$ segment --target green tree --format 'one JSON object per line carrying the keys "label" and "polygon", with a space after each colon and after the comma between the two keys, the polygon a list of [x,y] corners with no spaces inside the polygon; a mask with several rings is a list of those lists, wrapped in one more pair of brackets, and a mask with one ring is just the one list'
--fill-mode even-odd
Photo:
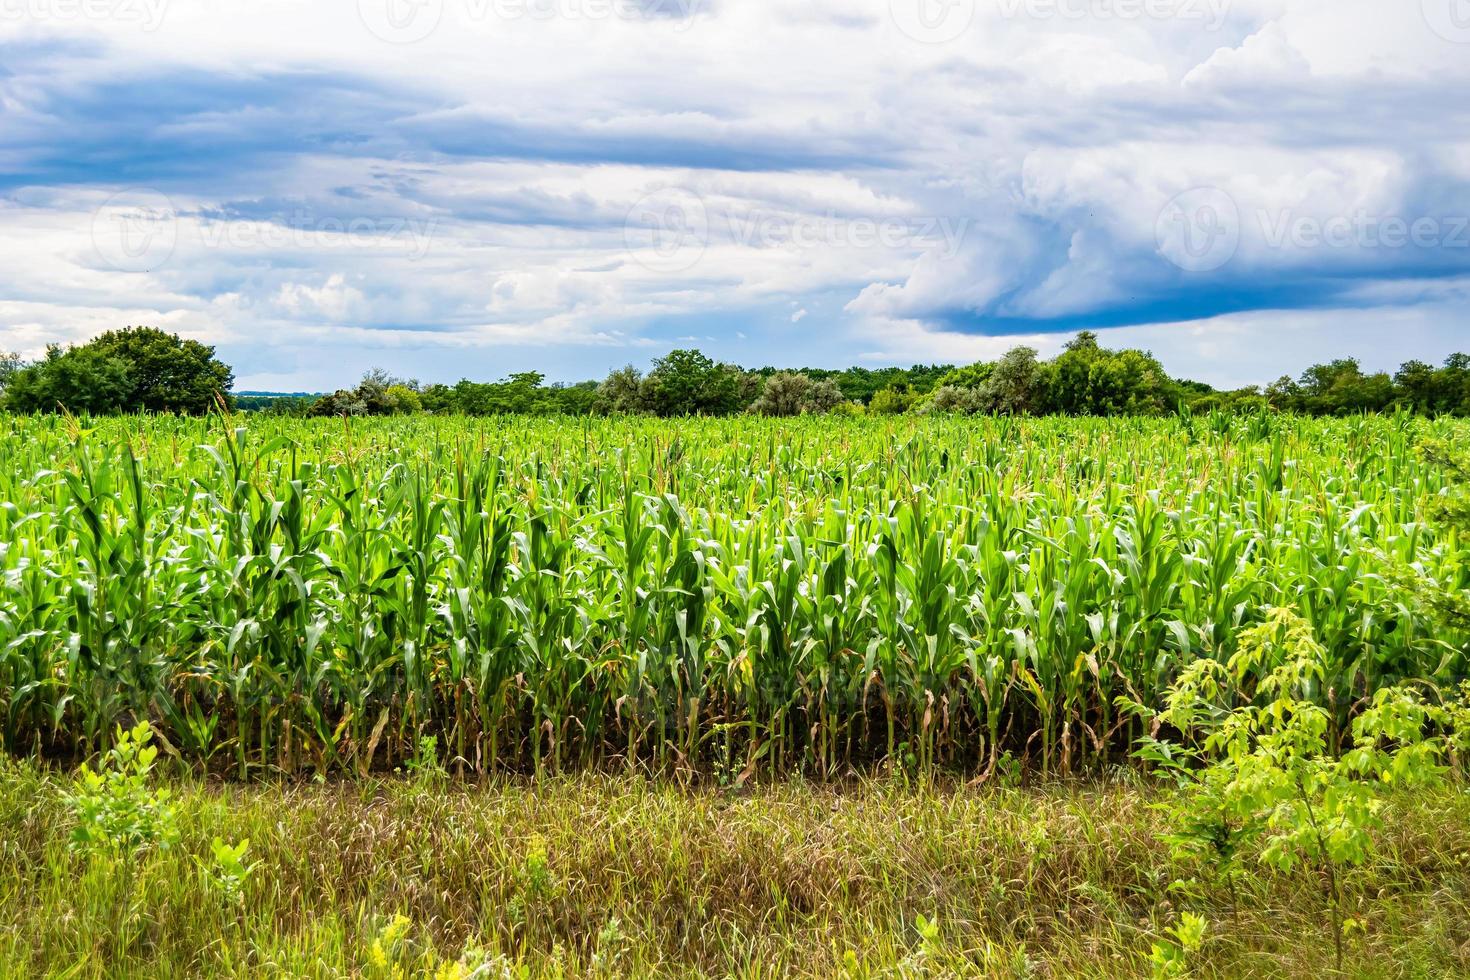
{"label": "green tree", "polygon": [[132,408],[150,412],[172,412],[182,414],[203,414],[215,406],[220,398],[227,397],[234,381],[231,369],[215,358],[215,348],[193,340],[186,340],[156,328],[136,327],[102,334],[88,345],[103,355],[116,358],[127,364],[133,388],[131,395]]}
{"label": "green tree", "polygon": [[1463,354],[1452,354],[1439,369],[1421,361],[1412,360],[1403,364],[1393,378],[1395,402],[1410,406],[1417,411],[1429,414],[1466,414],[1470,409],[1470,358]]}
{"label": "green tree", "polygon": [[263,416],[303,418],[308,416],[311,408],[318,399],[312,396],[286,395],[274,396],[253,395],[249,396],[236,396],[235,407],[237,411],[259,414]]}
{"label": "green tree", "polygon": [[701,414],[710,415],[730,414],[742,409],[740,371],[732,366],[716,363],[701,351],[679,349],[657,360],[643,384],[643,393],[648,405],[656,414],[666,417]]}
{"label": "green tree", "polygon": [[1078,335],[1050,365],[1050,395],[1048,409],[1071,415],[1111,416],[1116,415],[1154,415],[1174,410],[1181,397],[1181,390],[1152,355],[1138,350],[1113,351],[1100,346],[1094,333],[1086,330]]}
{"label": "green tree", "polygon": [[1147,717],[1155,728],[1179,733],[1179,742],[1142,738],[1138,754],[1177,778],[1182,792],[1171,844],[1204,857],[1215,872],[1231,882],[1246,844],[1260,841],[1259,860],[1284,873],[1305,864],[1325,886],[1339,973],[1344,959],[1346,869],[1365,863],[1372,856],[1381,798],[1393,790],[1435,786],[1443,781],[1449,713],[1413,687],[1383,687],[1359,704],[1350,729],[1350,747],[1341,752],[1330,707],[1319,703],[1322,693],[1335,690],[1323,668],[1329,657],[1307,621],[1290,608],[1269,609],[1263,622],[1240,633],[1236,652],[1224,662],[1204,656],[1187,666],[1171,689],[1163,712],[1120,698],[1126,710]]}
{"label": "green tree", "polygon": [[23,412],[66,410],[96,414],[143,411],[203,414],[224,399],[228,405],[233,378],[230,368],[215,358],[215,348],[152,328],[138,327],[105,333],[87,344],[68,348],[52,345],[43,361],[13,371],[5,388],[6,407]]}
{"label": "green tree", "polygon": [[954,369],[945,374],[940,380],[939,386],[966,389],[978,389],[982,388],[993,372],[996,366],[994,362],[985,362],[981,361],[964,367]]}
{"label": "green tree", "polygon": [[362,416],[382,416],[413,413],[423,410],[423,402],[417,382],[405,381],[394,377],[382,369],[376,368],[368,371],[355,389],[338,391],[320,399],[311,406],[308,414],[319,417]]}
{"label": "green tree", "polygon": [[5,388],[5,405],[8,410],[19,412],[55,412],[61,410],[97,415],[116,414],[133,410],[133,384],[127,363],[86,347],[63,348],[52,344],[43,360],[14,374]]}
{"label": "green tree", "polygon": [[1441,410],[1461,415],[1470,414],[1470,355],[1462,353],[1449,355],[1436,377],[1436,388],[1439,395]]}
{"label": "green tree", "polygon": [[[889,387],[902,387],[920,396],[934,391],[955,368],[951,365],[915,365],[907,369],[895,367],[872,369],[857,367],[836,371],[826,369],[806,368],[799,371],[815,381],[832,380],[846,400],[869,404],[878,392]],[[758,373],[769,376],[778,372],[773,368],[764,368]]]}
{"label": "green tree", "polygon": [[957,414],[973,414],[984,410],[985,404],[982,391],[978,389],[949,384],[945,384],[935,390],[920,410],[927,412]]}
{"label": "green tree", "polygon": [[775,417],[789,417],[802,414],[806,409],[806,401],[813,385],[812,380],[804,374],[792,372],[780,372],[767,379],[760,397],[751,405],[750,411],[757,414]]}
{"label": "green tree", "polygon": [[414,388],[402,382],[389,386],[385,393],[387,398],[394,404],[394,414],[416,414],[424,410],[419,392]]}
{"label": "green tree", "polygon": [[1402,365],[1393,378],[1400,400],[1422,411],[1435,411],[1440,409],[1440,400],[1437,381],[1437,372],[1433,366],[1422,361],[1410,360]]}
{"label": "green tree", "polygon": [[595,409],[601,414],[637,414],[649,410],[641,373],[632,364],[611,372],[605,380],[597,387]]}
{"label": "green tree", "polygon": [[847,400],[835,382],[830,379],[814,380],[807,394],[803,410],[810,414],[824,414],[832,412],[848,404]]}
{"label": "green tree", "polygon": [[10,352],[0,352],[0,395],[3,393],[11,378],[26,366],[21,354]]}
{"label": "green tree", "polygon": [[750,405],[750,412],[775,417],[787,417],[805,414],[825,414],[846,403],[846,399],[832,379],[814,380],[804,373],[792,372],[778,372],[767,379],[759,397]]}
{"label": "green tree", "polygon": [[1037,413],[1041,410],[1043,394],[1042,375],[1037,359],[1037,351],[1031,347],[1019,346],[1009,351],[993,368],[981,386],[980,410],[1013,415]]}
{"label": "green tree", "polygon": [[918,400],[920,396],[909,388],[906,383],[885,388],[877,392],[869,405],[869,411],[878,414],[901,414],[908,411]]}
{"label": "green tree", "polygon": [[1344,415],[1367,411],[1382,411],[1394,401],[1395,391],[1392,379],[1385,373],[1365,375],[1356,359],[1340,358],[1325,364],[1315,365],[1304,371],[1299,383],[1302,410],[1319,415]]}
{"label": "green tree", "polygon": [[1289,376],[1284,375],[1268,385],[1265,391],[1265,398],[1271,408],[1281,411],[1301,410],[1301,389],[1299,384]]}
{"label": "green tree", "polygon": [[552,402],[559,413],[567,415],[587,415],[594,412],[598,396],[598,383],[589,381],[570,385],[553,385],[550,390]]}

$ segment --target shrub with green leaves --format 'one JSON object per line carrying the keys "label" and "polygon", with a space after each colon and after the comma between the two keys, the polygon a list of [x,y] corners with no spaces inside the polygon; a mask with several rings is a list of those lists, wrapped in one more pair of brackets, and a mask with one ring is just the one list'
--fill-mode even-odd
{"label": "shrub with green leaves", "polygon": [[178,833],[168,788],[151,788],[149,779],[158,750],[150,744],[152,733],[148,723],[142,722],[130,729],[117,728],[113,745],[96,771],[84,762],[77,776],[79,786],[67,798],[76,820],[72,840],[74,849],[83,854],[130,860],[155,849],[167,849],[177,841]]}
{"label": "shrub with green leaves", "polygon": [[219,837],[214,837],[211,842],[212,862],[201,862],[209,885],[230,905],[240,905],[243,901],[245,887],[255,866],[245,861],[245,855],[249,847],[249,840],[245,839],[233,845],[227,843]]}
{"label": "shrub with green leaves", "polygon": [[1168,929],[1168,937],[1162,941],[1152,944],[1150,963],[1154,980],[1167,980],[1189,976],[1191,960],[1202,947],[1207,929],[1207,922],[1202,916],[1186,911],[1181,914],[1179,922]]}
{"label": "shrub with green leaves", "polygon": [[1157,714],[1133,702],[1126,707],[1179,734],[1180,743],[1144,738],[1138,754],[1176,777],[1183,792],[1173,807],[1180,817],[1167,838],[1178,848],[1201,855],[1216,874],[1233,876],[1246,845],[1258,845],[1259,861],[1285,872],[1304,865],[1322,874],[1341,968],[1344,930],[1344,870],[1364,863],[1372,852],[1383,796],[1390,791],[1437,785],[1445,776],[1446,729],[1453,720],[1447,711],[1409,687],[1379,688],[1353,719],[1347,748],[1339,754],[1333,712],[1312,697],[1327,680],[1326,652],[1303,619],[1288,609],[1273,609],[1264,622],[1242,633],[1236,653],[1225,664],[1201,659],[1185,670]]}

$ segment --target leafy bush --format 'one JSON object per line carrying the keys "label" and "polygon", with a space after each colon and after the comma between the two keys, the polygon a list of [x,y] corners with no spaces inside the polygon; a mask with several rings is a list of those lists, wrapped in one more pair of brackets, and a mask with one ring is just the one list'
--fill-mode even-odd
{"label": "leafy bush", "polygon": [[211,888],[229,904],[238,906],[244,901],[244,889],[256,865],[246,863],[244,858],[249,846],[249,840],[245,839],[234,845],[228,844],[219,837],[214,837],[211,843],[212,863],[204,864],[205,876]]}
{"label": "leafy bush", "polygon": [[1328,739],[1334,715],[1311,696],[1325,682],[1326,653],[1302,618],[1288,609],[1274,609],[1264,622],[1242,633],[1237,652],[1225,663],[1201,658],[1185,668],[1159,713],[1125,700],[1126,707],[1180,733],[1182,744],[1144,738],[1138,754],[1176,776],[1183,791],[1176,807],[1175,829],[1166,838],[1179,849],[1201,855],[1215,872],[1230,880],[1247,845],[1260,842],[1259,860],[1283,872],[1304,864],[1319,871],[1326,882],[1339,971],[1343,963],[1345,868],[1363,864],[1372,852],[1383,794],[1392,789],[1430,787],[1443,780],[1449,714],[1408,687],[1381,687],[1352,722],[1352,748],[1334,756]]}
{"label": "leafy bush", "polygon": [[398,379],[381,369],[373,369],[366,373],[356,388],[351,390],[340,390],[315,402],[308,411],[310,415],[320,417],[383,416],[418,413],[423,407],[421,396],[415,383]]}
{"label": "leafy bush", "polygon": [[115,743],[96,771],[84,763],[77,775],[81,786],[67,798],[76,820],[72,841],[74,849],[82,854],[131,859],[155,848],[166,849],[176,842],[178,834],[167,788],[149,789],[148,781],[158,749],[150,745],[152,730],[146,721],[129,729],[117,728]]}
{"label": "leafy bush", "polygon": [[806,414],[825,414],[846,403],[846,399],[831,379],[815,381],[805,374],[790,372],[779,372],[766,379],[761,396],[749,407],[752,413],[775,417],[788,417]]}
{"label": "leafy bush", "polygon": [[1181,914],[1179,923],[1168,930],[1169,939],[1153,944],[1150,959],[1153,976],[1158,980],[1188,976],[1191,958],[1201,949],[1207,929],[1207,922],[1202,916],[1186,911]]}
{"label": "leafy bush", "polygon": [[96,770],[84,763],[77,776],[79,787],[64,798],[75,819],[71,840],[72,851],[82,856],[94,870],[108,877],[112,886],[109,914],[111,931],[126,944],[126,930],[132,919],[137,868],[152,852],[170,849],[178,840],[177,820],[168,789],[150,789],[148,782],[158,750],[148,744],[153,736],[148,722],[141,722],[131,729],[117,728],[113,745]]}
{"label": "leafy bush", "polygon": [[868,407],[869,411],[874,414],[901,414],[909,410],[921,397],[906,386],[900,387],[895,386],[882,389],[875,394]]}
{"label": "leafy bush", "polygon": [[596,410],[603,414],[636,414],[647,410],[647,403],[644,396],[642,375],[632,364],[611,373],[597,388]]}
{"label": "leafy bush", "polygon": [[924,404],[923,411],[930,412],[964,414],[973,414],[982,410],[984,399],[979,390],[951,385],[946,385],[936,389]]}

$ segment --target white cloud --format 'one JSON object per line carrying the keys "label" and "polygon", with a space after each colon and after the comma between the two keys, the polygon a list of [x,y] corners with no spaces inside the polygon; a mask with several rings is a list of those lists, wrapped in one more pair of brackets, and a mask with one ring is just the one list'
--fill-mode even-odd
{"label": "white cloud", "polygon": [[[944,44],[920,44],[897,28],[887,0],[702,2],[694,19],[597,16],[566,0],[553,18],[485,15],[514,8],[475,0],[444,0],[442,21],[415,44],[386,44],[358,16],[358,3],[263,0],[249,5],[168,3],[161,19],[0,18],[0,275],[0,344],[33,352],[132,321],[175,326],[239,352],[246,376],[334,388],[361,352],[391,348],[435,380],[501,367],[495,351],[549,364],[554,378],[600,373],[680,334],[738,340],[749,363],[780,362],[780,330],[810,317],[834,358],[904,361],[984,357],[1022,340],[1050,350],[1072,326],[1125,323],[1110,336],[1149,338],[1177,372],[1251,378],[1336,353],[1322,322],[1406,322],[1425,350],[1459,345],[1470,257],[1451,248],[1321,247],[1280,229],[1352,216],[1450,217],[1470,199],[1469,49],[1433,32],[1415,0],[1239,0],[1178,5],[1210,16],[1119,18],[1107,4],[1064,4],[1093,16],[1057,16],[1026,0],[983,0],[969,28]],[[129,272],[103,262],[93,240],[96,208],[124,186],[159,187],[178,208],[177,241],[166,261]],[[1161,258],[1158,218],[1170,198],[1196,187],[1220,188],[1238,208],[1239,246],[1220,270],[1191,277]],[[630,251],[626,220],[635,203],[664,187],[696,195],[703,212],[698,257],[674,270]]]}

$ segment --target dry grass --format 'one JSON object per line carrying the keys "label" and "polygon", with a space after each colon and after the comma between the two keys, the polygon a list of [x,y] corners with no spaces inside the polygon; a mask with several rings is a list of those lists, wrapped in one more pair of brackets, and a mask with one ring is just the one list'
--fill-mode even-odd
{"label": "dry grass", "polygon": [[[1319,883],[1307,876],[1252,875],[1244,884],[1237,918],[1221,888],[1190,895],[1170,885],[1197,873],[1155,840],[1161,818],[1144,788],[1113,784],[1057,784],[1038,790],[913,789],[882,782],[825,787],[788,783],[731,794],[596,776],[467,787],[409,780],[287,787],[178,784],[182,845],[144,862],[132,902],[131,929],[108,931],[117,877],[70,854],[60,780],[27,766],[6,766],[0,779],[0,976],[387,975],[372,965],[371,942],[392,915],[407,915],[415,971],[479,946],[496,965],[479,976],[1147,976],[1150,946],[1186,907],[1209,919],[1208,939],[1192,967],[1196,976],[1321,976],[1330,940]],[[1352,970],[1362,976],[1470,975],[1470,796],[1459,792],[1395,803],[1377,862],[1355,874],[1351,894],[1364,928],[1352,936]],[[250,856],[260,862],[238,911],[206,889],[197,862],[214,836],[251,839]],[[918,915],[939,921],[939,938],[924,943],[915,926]],[[546,873],[538,884],[537,855],[545,853]]]}

